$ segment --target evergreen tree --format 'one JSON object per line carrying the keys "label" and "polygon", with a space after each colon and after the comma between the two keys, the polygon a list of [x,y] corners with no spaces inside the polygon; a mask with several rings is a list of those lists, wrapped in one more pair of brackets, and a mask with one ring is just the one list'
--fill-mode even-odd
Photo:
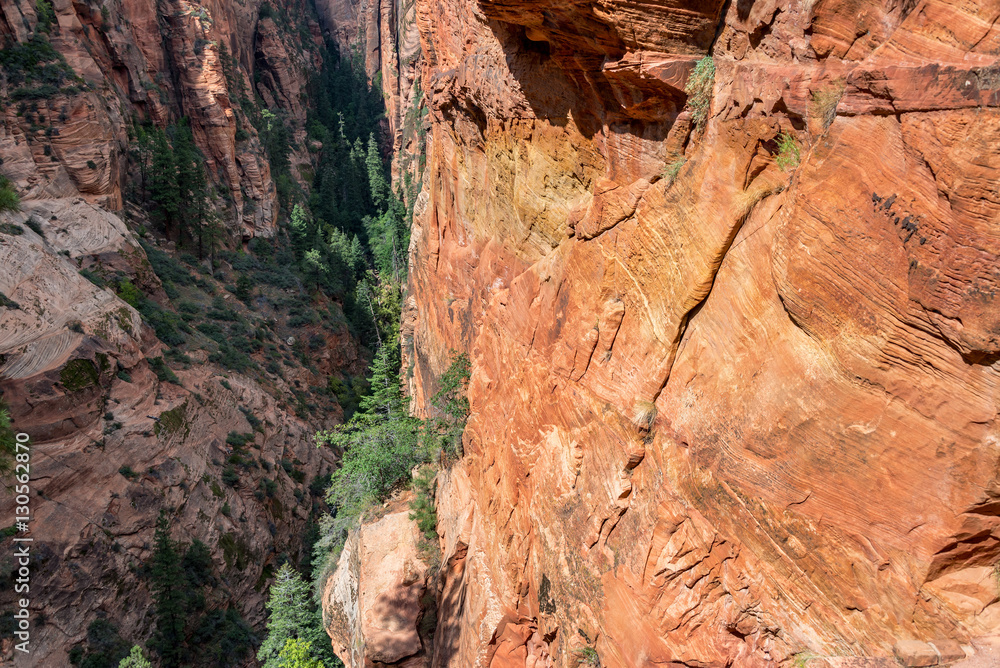
{"label": "evergreen tree", "polygon": [[308,236],[310,224],[307,213],[301,204],[296,204],[292,209],[289,221],[289,226],[293,242],[297,252],[301,252],[301,249],[306,242]]}
{"label": "evergreen tree", "polygon": [[421,448],[418,433],[420,421],[409,415],[408,404],[402,394],[398,377],[399,363],[398,345],[385,344],[379,349],[372,363],[369,394],[361,399],[359,409],[347,423],[317,434],[316,441],[342,449],[344,453],[340,469],[335,472],[328,496],[330,504],[340,509],[359,503],[365,504],[385,498],[398,483],[408,478],[410,469],[416,464],[427,459],[426,452]]}
{"label": "evergreen tree", "polygon": [[161,664],[166,668],[180,666],[185,657],[184,649],[186,609],[185,581],[176,544],[170,539],[170,523],[165,511],[161,511],[157,523],[154,539],[153,559],[151,577],[157,622],[155,631],[150,646],[161,656]]}
{"label": "evergreen tree", "polygon": [[140,184],[140,188],[139,197],[141,201],[145,201],[148,194],[148,184],[150,169],[150,164],[154,154],[154,135],[155,133],[148,131],[146,127],[138,126],[136,138],[130,149],[131,158],[136,162],[139,168]]}
{"label": "evergreen tree", "polygon": [[284,668],[325,668],[324,664],[315,658],[311,653],[311,649],[312,643],[302,640],[293,639],[289,638],[285,643],[279,655],[278,663],[275,665]]}
{"label": "evergreen tree", "polygon": [[152,147],[153,154],[149,188],[151,199],[156,206],[168,236],[180,211],[180,193],[177,181],[177,166],[174,155],[165,133],[162,129],[155,129]]}
{"label": "evergreen tree", "polygon": [[384,174],[384,166],[373,133],[369,135],[365,162],[372,202],[378,210],[384,209],[392,197],[390,188]]}
{"label": "evergreen tree", "polygon": [[[187,119],[183,119],[177,130],[175,138],[175,159],[177,167],[177,189],[179,197],[178,245],[183,245],[185,232],[203,241],[202,229],[206,216],[206,203],[208,186],[203,164],[203,159],[194,142],[193,135]],[[195,229],[195,234],[190,234],[189,227]],[[199,252],[203,252],[200,247]]]}
{"label": "evergreen tree", "polygon": [[299,639],[307,648],[307,654],[317,660],[328,661],[332,667],[336,661],[329,647],[329,640],[323,628],[321,616],[310,594],[310,587],[287,562],[279,570],[270,591],[267,607],[269,614],[267,625],[268,633],[256,656],[262,663],[262,668],[276,668],[282,665],[280,657],[288,641]]}
{"label": "evergreen tree", "polygon": [[320,252],[318,249],[313,248],[304,254],[303,263],[303,272],[306,276],[308,281],[312,283],[315,289],[319,289],[321,283],[325,278],[328,270]]}
{"label": "evergreen tree", "polygon": [[139,646],[133,646],[129,655],[123,659],[122,659],[117,668],[152,668],[152,665],[149,660],[145,658]]}

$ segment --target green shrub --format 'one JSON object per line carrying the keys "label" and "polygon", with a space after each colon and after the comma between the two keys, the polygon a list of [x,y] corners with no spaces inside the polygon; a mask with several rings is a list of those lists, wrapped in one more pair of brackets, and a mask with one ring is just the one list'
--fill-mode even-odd
{"label": "green shrub", "polygon": [[231,370],[242,373],[256,367],[255,363],[245,354],[237,350],[232,346],[227,343],[221,342],[218,352],[213,353],[208,357],[210,361]]}
{"label": "green shrub", "polygon": [[239,433],[235,431],[230,431],[226,439],[227,444],[235,448],[244,448],[248,443],[252,444],[254,440],[254,434],[250,433]]}
{"label": "green shrub", "polygon": [[147,298],[141,298],[138,308],[139,312],[155,331],[158,338],[163,342],[171,346],[178,346],[186,343],[186,337],[180,332],[184,330],[191,331],[189,326],[175,313],[163,309],[155,302]]}
{"label": "green shrub", "polygon": [[713,93],[715,70],[714,59],[710,56],[706,56],[697,63],[685,86],[685,91],[688,95],[687,104],[692,113],[692,121],[699,132],[704,127],[710,108]]}
{"label": "green shrub", "polygon": [[80,269],[79,271],[80,275],[84,277],[96,286],[100,288],[103,288],[107,286],[107,282],[99,275],[87,269]]}
{"label": "green shrub", "polygon": [[156,375],[159,381],[164,382],[169,382],[177,385],[181,384],[178,378],[172,370],[167,366],[162,357],[158,357],[148,359],[151,368]]}
{"label": "green shrub", "polygon": [[4,294],[0,292],[0,307],[9,309],[14,310],[20,309],[20,305],[16,302],[12,300]]}
{"label": "green shrub", "polygon": [[121,380],[128,383],[132,383],[132,379],[130,375],[126,370],[123,369],[118,371],[117,377]]}
{"label": "green shrub", "polygon": [[48,33],[52,24],[55,22],[55,15],[52,3],[48,0],[36,0],[35,6],[37,21],[36,29],[41,32]]}
{"label": "green shrub", "polygon": [[78,77],[60,53],[54,49],[42,31],[37,33],[25,43],[15,43],[0,51],[0,66],[6,75],[8,85],[12,90],[10,97],[13,101],[46,99],[60,93],[73,94],[78,93],[84,81]]}
{"label": "green shrub", "polygon": [[161,413],[153,431],[158,434],[164,431],[170,434],[176,433],[182,429],[189,430],[186,413],[187,401],[173,409]]}
{"label": "green shrub", "polygon": [[[19,201],[19,197],[13,185],[7,177],[0,175],[0,212],[16,212],[20,210]],[[4,232],[10,234],[5,228],[9,226],[19,229],[14,234],[21,234],[20,227],[8,223],[0,227],[0,232]]]}
{"label": "green shrub", "polygon": [[195,280],[187,268],[168,254],[140,241],[154,271],[161,281],[169,281],[177,285],[186,286],[194,284]]}
{"label": "green shrub", "polygon": [[143,293],[129,280],[125,279],[119,283],[117,293],[120,298],[134,308],[138,308],[144,297]]}
{"label": "green shrub", "polygon": [[133,470],[129,465],[124,465],[119,468],[118,472],[125,477],[130,480],[137,478],[139,474]]}
{"label": "green shrub", "polygon": [[800,159],[800,149],[796,140],[795,136],[790,133],[781,132],[777,138],[779,152],[775,161],[778,167],[783,171],[798,166]]}
{"label": "green shrub", "polygon": [[67,363],[60,372],[60,380],[65,389],[71,392],[74,392],[97,384],[99,380],[99,373],[97,368],[91,360],[83,359],[76,359]]}
{"label": "green shrub", "polygon": [[667,181],[668,187],[674,182],[680,170],[686,162],[686,158],[680,157],[675,160],[665,165],[661,175],[661,177]]}
{"label": "green shrub", "polygon": [[600,668],[601,664],[599,656],[596,650],[591,647],[582,647],[573,652],[577,661],[577,666],[589,666],[595,668]]}
{"label": "green shrub", "polygon": [[224,468],[222,475],[222,479],[223,483],[231,487],[236,487],[239,481],[239,476],[234,467],[229,465]]}
{"label": "green shrub", "polygon": [[19,225],[11,223],[2,223],[0,226],[0,233],[1,233],[13,236],[18,236],[23,235],[24,231],[22,227]]}

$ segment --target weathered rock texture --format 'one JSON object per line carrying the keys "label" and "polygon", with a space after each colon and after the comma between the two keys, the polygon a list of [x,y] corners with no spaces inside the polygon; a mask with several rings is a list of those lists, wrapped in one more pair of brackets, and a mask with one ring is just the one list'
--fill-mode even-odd
{"label": "weathered rock texture", "polygon": [[[229,200],[216,202],[223,219],[233,233],[247,237],[272,235],[277,221],[277,203],[269,167],[250,117],[257,113],[255,95],[287,120],[299,144],[292,163],[309,163],[304,144],[305,111],[300,95],[312,71],[319,67],[322,44],[318,26],[302,2],[280,3],[297,24],[279,31],[272,18],[258,19],[259,1],[240,3],[211,1],[201,4],[177,0],[164,2],[145,1],[110,4],[103,9],[83,3],[54,2],[55,19],[46,37],[78,79],[74,86],[64,86],[56,96],[5,103],[0,128],[0,150],[4,158],[3,173],[13,180],[24,197],[81,197],[110,209],[122,209],[129,137],[127,128],[132,121],[151,121],[161,127],[187,117],[211,178]],[[27,44],[38,31],[37,4],[23,0],[4,0],[0,5],[0,41]],[[8,78],[3,85],[4,97],[14,94],[17,88]],[[248,138],[237,140],[237,130],[243,130]]]}
{"label": "weathered rock texture", "polygon": [[[67,652],[85,638],[88,624],[105,615],[129,642],[145,642],[154,619],[147,580],[139,575],[150,554],[157,514],[167,509],[177,541],[202,540],[212,551],[229,600],[249,622],[262,631],[270,573],[301,544],[312,503],[308,482],[332,469],[335,457],[314,447],[311,435],[343,419],[336,407],[321,418],[299,418],[293,397],[306,401],[302,390],[325,384],[329,374],[362,374],[364,359],[346,327],[336,332],[309,325],[302,332],[321,343],[313,353],[314,371],[297,366],[265,380],[227,372],[195,350],[188,370],[176,370],[181,385],[159,381],[149,362],[166,351],[134,308],[81,275],[80,269],[123,274],[163,305],[167,297],[133,231],[150,224],[145,214],[126,202],[129,188],[138,188],[137,173],[128,174],[129,124],[148,120],[162,127],[187,117],[219,196],[215,203],[234,240],[274,234],[278,210],[269,164],[251,120],[264,105],[287,123],[293,133],[292,176],[306,186],[312,166],[305,140],[307,83],[322,62],[323,39],[304,2],[275,3],[274,17],[258,18],[259,2],[131,2],[96,5],[55,1],[55,19],[45,37],[74,74],[56,94],[21,99],[8,69],[1,68],[0,169],[21,195],[21,213],[0,215],[0,292],[20,307],[0,306],[0,393],[10,407],[15,428],[32,437],[32,607],[31,666],[67,666]],[[0,0],[0,40],[5,48],[39,37],[37,4],[26,0]],[[228,433],[252,433],[235,486],[223,484],[221,475],[232,452]],[[12,571],[10,539],[5,536],[0,572],[6,580]],[[0,491],[0,508],[9,526],[15,497]],[[10,637],[0,640],[0,663],[15,658]],[[12,590],[0,592],[3,609],[11,609]],[[273,317],[265,305],[255,318]]]}
{"label": "weathered rock texture", "polygon": [[[23,202],[23,213],[3,215],[4,224],[34,222],[45,237],[24,226],[23,234],[0,233],[0,291],[20,307],[4,309],[0,318],[0,388],[17,429],[31,435],[31,535],[34,539],[31,569],[32,633],[28,666],[67,666],[67,652],[85,637],[88,625],[100,614],[111,620],[130,641],[140,642],[150,634],[153,621],[148,582],[139,569],[150,558],[154,526],[161,508],[169,511],[176,540],[200,539],[214,551],[217,569],[238,609],[253,625],[262,626],[269,575],[276,570],[280,553],[298,546],[312,507],[307,482],[333,468],[334,457],[312,445],[312,434],[341,420],[335,411],[324,420],[301,420],[287,403],[294,383],[309,387],[318,381],[303,370],[275,380],[273,387],[207,363],[205,351],[194,351],[190,370],[176,370],[181,385],[159,381],[148,360],[162,355],[164,348],[133,307],[78,273],[79,265],[123,270],[154,296],[164,294],[141,248],[118,217],[82,200],[35,200]],[[347,332],[342,339],[329,340],[324,360],[316,361],[328,371],[347,369],[358,374],[363,364]],[[222,483],[222,471],[234,449],[226,440],[230,431],[254,435],[242,456],[253,460],[253,467],[235,468],[241,476],[235,488]],[[13,518],[14,497],[4,490],[0,509]],[[11,542],[5,539],[4,578],[10,573]],[[0,648],[4,661],[16,658],[9,638]],[[267,496],[260,492],[265,479],[274,482]],[[10,607],[13,591],[4,591],[4,605]],[[247,415],[261,421],[256,430]]]}
{"label": "weathered rock texture", "polygon": [[[588,646],[605,666],[789,666],[795,655],[890,657],[897,640],[967,639],[1000,629],[997,581],[989,575],[1000,557],[1000,444],[997,417],[1000,308],[997,304],[1000,203],[1000,2],[835,0],[565,3],[475,0],[418,0],[416,8],[432,131],[412,240],[404,366],[417,404],[426,407],[453,349],[469,351],[473,363],[464,458],[440,479],[437,496],[443,565],[437,589],[437,628],[428,662],[434,666],[574,666]],[[707,125],[693,129],[684,88],[690,70],[708,52],[717,68]],[[783,170],[777,166],[779,132],[794,136],[802,159]],[[663,170],[681,157],[686,160],[674,179]]]}
{"label": "weathered rock texture", "polygon": [[325,584],[323,595],[330,616],[328,623],[335,652],[352,665],[367,665],[373,662],[392,665],[421,666],[428,660],[429,631],[433,631],[433,624],[426,623],[435,613],[428,590],[434,584],[428,581],[431,571],[422,552],[420,532],[409,517],[409,496],[403,495],[378,513],[378,518],[368,521],[350,536],[340,553],[336,572]]}

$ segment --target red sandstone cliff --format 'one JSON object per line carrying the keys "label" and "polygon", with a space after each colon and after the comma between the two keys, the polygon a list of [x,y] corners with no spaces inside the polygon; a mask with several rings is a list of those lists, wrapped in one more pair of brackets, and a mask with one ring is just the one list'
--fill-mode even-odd
{"label": "red sandstone cliff", "polygon": [[[1000,559],[1000,455],[998,435],[1000,184],[1000,2],[834,0],[653,3],[460,0],[417,0],[416,9],[431,127],[426,171],[413,232],[404,350],[417,406],[426,404],[453,348],[470,352],[473,364],[464,459],[439,477],[437,495],[442,568],[425,586],[435,595],[436,632],[387,659],[393,640],[373,631],[393,625],[405,636],[422,617],[391,614],[373,603],[412,587],[408,576],[372,575],[364,560],[387,559],[362,531],[324,600],[335,645],[348,665],[573,666],[590,647],[604,666],[772,666],[811,656],[891,656],[895,641],[948,638],[961,642],[1000,630],[996,565]],[[692,67],[710,52],[716,75],[704,131],[693,127],[684,87]],[[779,165],[779,132],[795,138],[799,164]]]}

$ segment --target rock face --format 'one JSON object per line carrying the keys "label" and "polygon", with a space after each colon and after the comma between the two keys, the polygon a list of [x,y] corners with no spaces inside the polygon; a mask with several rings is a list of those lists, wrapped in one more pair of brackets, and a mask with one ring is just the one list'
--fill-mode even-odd
{"label": "rock face", "polygon": [[[305,136],[305,110],[299,98],[311,72],[319,67],[322,43],[318,26],[301,2],[282,3],[283,10],[294,16],[309,39],[276,30],[273,18],[258,19],[259,2],[192,4],[185,0],[129,2],[99,10],[84,3],[54,2],[54,22],[40,29],[35,3],[4,0],[0,5],[0,40],[26,48],[41,35],[59,55],[64,80],[57,92],[45,92],[28,74],[26,82],[15,82],[16,73],[6,71],[3,94],[8,97],[0,124],[0,149],[4,157],[3,173],[13,180],[24,198],[80,197],[114,210],[122,208],[130,124],[147,120],[162,127],[186,117],[206,161],[208,175],[228,197],[229,203],[217,202],[222,219],[233,233],[246,237],[273,235],[278,205],[269,165],[250,117],[257,114],[255,94],[274,112],[282,114],[300,144]],[[293,163],[309,163],[304,145],[293,154]]]}
{"label": "rock face", "polygon": [[[997,262],[1000,184],[1000,3],[846,1],[556,2],[417,0],[416,8],[431,126],[427,166],[412,237],[403,365],[418,407],[426,407],[453,348],[469,352],[473,362],[464,458],[442,477],[437,491],[442,568],[437,584],[437,629],[423,666],[572,666],[593,650],[603,666],[773,666],[810,656],[867,656],[888,662],[900,641],[968,640],[1000,629],[997,582],[988,576],[1000,557],[1000,445],[997,417],[1000,347]],[[711,53],[715,82],[703,100],[684,92],[694,63]],[[358,620],[373,611],[371,592],[354,602]],[[357,667],[377,660],[340,648],[342,659]],[[708,107],[703,129],[691,118],[700,103]],[[326,600],[328,619],[339,604]]]}
{"label": "rock face", "polygon": [[[343,419],[336,407],[317,418],[296,407],[332,374],[359,375],[366,367],[357,342],[347,331],[306,324],[313,370],[292,364],[266,381],[227,371],[196,350],[176,382],[159,379],[151,361],[168,352],[132,306],[83,276],[121,273],[162,306],[168,297],[134,231],[150,224],[127,196],[139,178],[127,172],[132,126],[147,121],[162,127],[187,118],[217,193],[216,208],[234,240],[274,234],[279,209],[268,161],[254,125],[263,104],[289,127],[297,145],[290,157],[292,176],[305,185],[312,166],[305,140],[307,83],[322,64],[323,43],[318,24],[304,2],[275,3],[274,17],[259,18],[260,2],[131,2],[96,5],[55,1],[47,27],[37,15],[50,3],[0,0],[0,98],[0,169],[21,195],[21,213],[0,213],[0,389],[17,429],[32,436],[32,626],[30,666],[63,666],[95,617],[107,617],[128,641],[143,642],[153,629],[152,603],[142,567],[149,558],[159,510],[168,509],[176,541],[202,540],[211,550],[229,602],[257,629],[262,629],[270,573],[301,544],[312,507],[309,482],[333,469],[335,457],[314,447],[311,435]],[[7,57],[22,52],[38,55],[46,69],[39,75]],[[12,572],[10,537],[4,532],[0,573],[6,582]],[[16,656],[7,632],[0,641],[0,664]],[[14,517],[14,496],[0,492],[0,512]],[[226,439],[231,432],[250,436],[239,453]],[[0,603],[11,608],[13,590],[4,586]],[[226,468],[239,476],[224,482]]]}
{"label": "rock face", "polygon": [[[154,296],[163,292],[142,248],[118,217],[82,200],[26,200],[20,214],[3,214],[4,225],[24,224],[22,234],[0,233],[0,291],[19,308],[4,308],[0,321],[0,387],[17,429],[31,435],[32,615],[31,666],[66,666],[68,650],[83,639],[96,615],[107,616],[127,638],[139,641],[150,634],[152,619],[148,582],[139,568],[150,558],[153,530],[160,509],[169,509],[176,541],[202,540],[216,555],[216,568],[241,613],[254,625],[263,623],[266,587],[282,550],[298,543],[310,514],[311,500],[303,485],[334,466],[333,454],[316,449],[310,438],[317,428],[331,426],[342,417],[334,412],[321,422],[301,420],[282,399],[292,394],[291,379],[274,388],[206,362],[205,351],[193,352],[190,370],[177,369],[178,384],[159,380],[149,361],[162,355],[165,349],[135,310],[108,290],[97,287],[77,270],[81,264],[123,270]],[[233,461],[229,432],[252,435],[240,456],[252,460],[253,466],[237,467],[239,481],[223,483],[223,463]],[[320,361],[331,369],[352,368],[350,339],[330,347],[339,358]],[[14,497],[4,492],[1,508],[12,518]],[[0,647],[5,661],[15,654],[9,638]],[[5,590],[4,606],[10,606],[13,592]],[[2,562],[6,578],[11,561]]]}
{"label": "rock face", "polygon": [[372,662],[393,665],[419,666],[425,664],[430,655],[424,650],[430,643],[426,633],[434,627],[424,623],[426,617],[434,615],[428,595],[430,568],[421,554],[419,530],[409,518],[409,496],[397,499],[374,520],[366,523],[348,539],[340,555],[335,575],[326,582],[323,597],[329,603],[325,611],[329,613],[328,625],[335,652],[352,665],[368,665]]}

